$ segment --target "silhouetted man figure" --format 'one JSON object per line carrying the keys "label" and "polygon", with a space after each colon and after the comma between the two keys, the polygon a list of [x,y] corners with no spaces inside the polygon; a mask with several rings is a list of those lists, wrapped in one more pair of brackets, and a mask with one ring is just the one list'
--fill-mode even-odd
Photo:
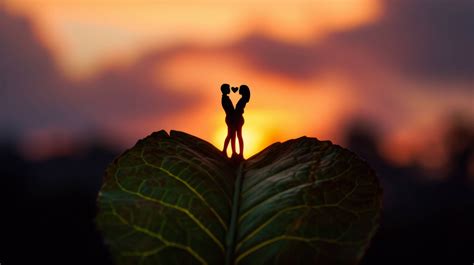
{"label": "silhouetted man figure", "polygon": [[222,101],[221,99],[222,106],[226,114],[225,122],[226,122],[228,128],[228,132],[226,138],[225,137],[224,147],[222,152],[226,155],[227,155],[227,149],[229,142],[230,141],[231,141],[232,151],[232,155],[236,154],[235,153],[235,136],[236,132],[235,128],[234,109],[234,107],[230,98],[229,99],[230,88],[229,84],[222,84],[221,87],[222,97]]}

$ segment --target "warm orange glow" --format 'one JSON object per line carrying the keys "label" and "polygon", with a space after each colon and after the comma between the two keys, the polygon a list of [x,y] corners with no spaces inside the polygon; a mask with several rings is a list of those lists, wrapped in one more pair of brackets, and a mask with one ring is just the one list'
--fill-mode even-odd
{"label": "warm orange glow", "polygon": [[377,0],[328,0],[311,2],[304,0],[285,0],[229,1],[189,0],[172,1],[94,0],[5,0],[8,9],[29,15],[37,23],[40,34],[55,50],[66,73],[72,77],[82,77],[98,70],[105,60],[128,60],[150,47],[162,47],[183,42],[189,42],[203,44],[215,44],[235,40],[257,29],[269,35],[288,40],[299,41],[323,35],[334,30],[352,27],[377,18],[380,7]]}
{"label": "warm orange glow", "polygon": [[[441,161],[443,151],[438,148],[429,148],[441,134],[435,130],[445,126],[438,121],[441,115],[453,110],[467,111],[472,115],[472,84],[415,79],[388,68],[369,53],[351,53],[352,47],[334,47],[327,42],[334,32],[347,31],[378,19],[382,8],[380,0],[245,0],[235,1],[187,0],[165,1],[139,0],[3,0],[9,12],[20,14],[31,20],[34,33],[49,50],[65,75],[61,80],[87,82],[112,66],[134,72],[134,60],[140,60],[144,54],[173,50],[172,54],[155,59],[149,69],[135,75],[129,79],[149,78],[157,82],[147,88],[196,97],[195,105],[184,110],[172,110],[166,113],[141,113],[122,122],[93,115],[89,118],[93,124],[100,124],[100,129],[115,134],[107,138],[127,146],[134,144],[137,139],[159,129],[184,131],[209,141],[221,149],[226,133],[223,110],[220,105],[220,85],[225,82],[235,86],[245,83],[251,88],[252,95],[244,115],[246,122],[243,128],[245,143],[245,156],[249,157],[276,141],[283,141],[305,135],[341,142],[344,124],[360,115],[383,124],[385,138],[381,148],[384,155],[400,165],[415,161],[434,169],[437,161]],[[306,55],[324,46],[321,58],[322,62],[304,62],[310,65],[303,78],[284,73],[285,69],[268,69],[232,49],[242,44],[241,40],[251,34],[264,36],[279,47],[267,55],[267,66],[273,63],[277,52],[281,52],[283,59],[294,52],[304,61]],[[76,95],[67,87],[61,95],[75,102]],[[34,138],[49,139],[47,128]],[[437,93],[431,91],[448,91],[440,88],[450,88],[449,93]],[[38,150],[52,148],[58,153],[48,144],[44,144]],[[109,95],[114,85],[101,95]],[[232,94],[234,104],[238,99],[238,94]],[[156,96],[159,103],[168,100]],[[284,47],[289,47],[290,52],[285,55]],[[80,102],[89,102],[90,98],[82,98]],[[345,66],[346,55],[351,63]],[[316,67],[317,74],[310,73]],[[299,64],[294,60],[290,60],[292,64]]]}
{"label": "warm orange glow", "polygon": [[[263,138],[262,132],[254,128],[248,127],[243,131],[243,136],[245,140],[244,144],[245,149],[244,150],[244,155],[246,158],[249,157],[249,154],[254,154],[261,150],[264,146],[262,142]],[[218,148],[222,150],[224,140],[227,134],[227,127],[223,126],[218,129],[212,141]],[[231,154],[231,145],[229,144],[227,151],[228,156],[232,155]],[[239,143],[236,138],[236,152],[239,152]]]}
{"label": "warm orange glow", "polygon": [[[159,66],[156,77],[160,84],[171,84],[179,91],[188,91],[192,88],[203,88],[197,91],[206,101],[200,108],[200,113],[193,113],[192,117],[186,117],[184,123],[188,131],[211,141],[215,146],[222,148],[226,133],[226,129],[224,121],[224,113],[220,105],[221,96],[219,87],[221,83],[226,82],[236,86],[244,83],[250,86],[252,93],[251,99],[246,108],[244,115],[246,122],[243,128],[243,135],[245,143],[244,155],[248,157],[261,150],[275,141],[283,141],[305,135],[325,139],[338,140],[338,127],[354,106],[356,97],[347,90],[347,84],[340,78],[329,73],[316,79],[303,82],[269,74],[255,73],[247,63],[241,58],[228,54],[216,54],[210,55],[197,52],[192,52],[178,55],[168,62]],[[230,94],[235,104],[239,98],[238,94]],[[210,135],[204,134],[203,129],[212,131]]]}
{"label": "warm orange glow", "polygon": [[[247,158],[259,152],[271,144],[277,141],[282,141],[287,139],[281,139],[279,134],[282,130],[278,128],[278,124],[285,124],[284,116],[279,115],[282,113],[275,113],[271,114],[264,111],[255,111],[248,109],[249,114],[244,116],[246,120],[242,132],[244,143],[244,156]],[[222,149],[225,137],[227,136],[227,128],[223,122],[216,130],[210,142],[220,149]],[[230,144],[227,151],[230,156],[231,151]],[[236,149],[238,153],[238,142],[236,139]],[[269,119],[268,116],[277,117],[274,119]]]}

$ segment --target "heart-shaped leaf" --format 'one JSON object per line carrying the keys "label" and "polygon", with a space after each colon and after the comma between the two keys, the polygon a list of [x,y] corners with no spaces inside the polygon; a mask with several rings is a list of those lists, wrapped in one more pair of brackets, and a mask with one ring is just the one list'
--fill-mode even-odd
{"label": "heart-shaped leaf", "polygon": [[253,157],[238,164],[233,163],[211,144],[185,133],[173,131],[169,135],[164,131],[159,131],[140,141],[108,167],[103,186],[99,194],[99,211],[97,222],[117,264],[241,264],[355,264],[360,260],[377,228],[381,209],[381,189],[374,173],[365,162],[349,151],[325,141],[305,137],[272,145]]}

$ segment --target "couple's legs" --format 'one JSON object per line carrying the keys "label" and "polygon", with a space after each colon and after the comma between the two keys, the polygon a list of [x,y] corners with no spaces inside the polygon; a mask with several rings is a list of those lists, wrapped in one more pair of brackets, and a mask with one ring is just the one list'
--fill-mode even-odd
{"label": "couple's legs", "polygon": [[[242,134],[242,127],[241,127],[237,129],[236,132],[239,143],[240,150],[239,155],[239,156],[243,157],[244,146]],[[235,134],[234,136],[234,143],[235,141]]]}
{"label": "couple's legs", "polygon": [[236,130],[234,130],[229,127],[228,128],[228,133],[224,143],[224,146],[223,153],[227,154],[227,149],[229,142],[231,143],[232,153],[232,155],[237,154],[236,151],[235,145],[236,137],[237,136],[239,143],[240,151],[238,155],[242,157],[243,156],[244,146],[242,134],[242,127],[241,127]]}
{"label": "couple's legs", "polygon": [[225,140],[224,145],[223,153],[224,152],[227,156],[227,149],[229,142],[231,142],[232,154],[235,154],[235,134],[236,134],[235,130],[234,130],[228,126],[228,133]]}

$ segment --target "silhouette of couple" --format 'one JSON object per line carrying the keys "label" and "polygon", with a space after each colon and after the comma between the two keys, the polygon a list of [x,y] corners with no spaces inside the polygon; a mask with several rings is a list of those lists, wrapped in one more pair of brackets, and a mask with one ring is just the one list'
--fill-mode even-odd
{"label": "silhouette of couple", "polygon": [[[229,142],[231,142],[232,152],[232,157],[238,157],[243,159],[243,155],[244,145],[242,135],[242,127],[244,123],[243,115],[245,106],[249,102],[250,98],[250,88],[246,85],[241,85],[240,88],[232,87],[232,91],[235,93],[238,89],[241,97],[236,105],[235,110],[231,100],[229,96],[231,89],[230,84],[221,84],[222,98],[222,106],[226,114],[225,122],[226,122],[228,129],[227,137],[225,138],[224,147],[222,152],[227,156],[227,149]],[[240,151],[238,155],[236,152],[235,147],[235,140],[236,134],[239,142]]]}

